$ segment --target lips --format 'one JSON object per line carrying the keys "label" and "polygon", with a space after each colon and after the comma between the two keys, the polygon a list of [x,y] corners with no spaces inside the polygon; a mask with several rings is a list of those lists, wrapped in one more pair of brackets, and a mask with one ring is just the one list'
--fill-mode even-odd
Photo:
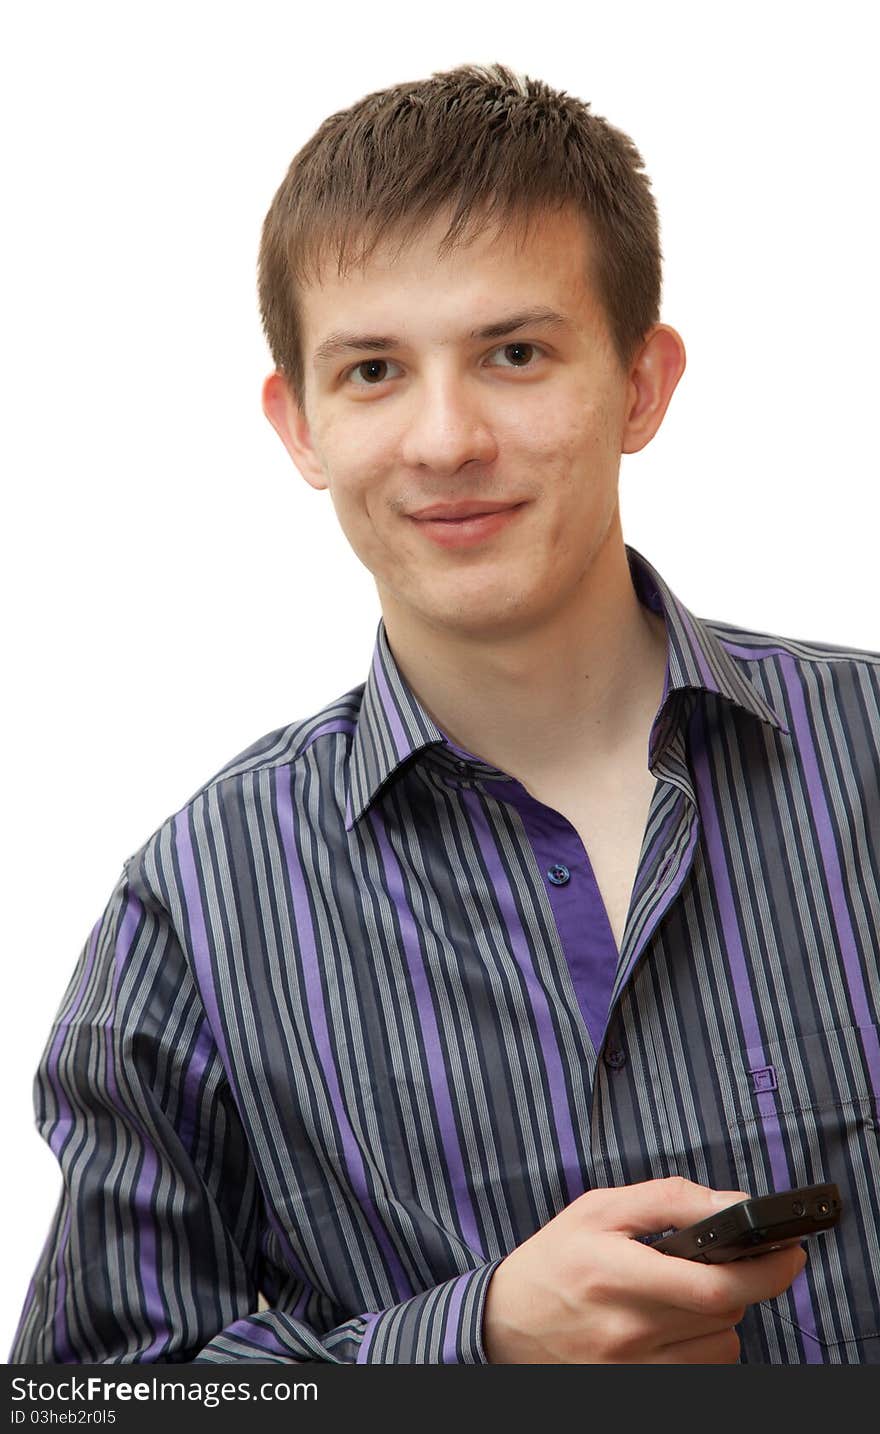
{"label": "lips", "polygon": [[416,521],[430,521],[453,522],[509,510],[521,505],[517,504],[483,501],[469,501],[455,504],[438,504],[421,510],[410,516]]}
{"label": "lips", "polygon": [[422,537],[445,549],[472,549],[488,542],[510,525],[516,524],[527,504],[523,502],[501,508],[491,508],[487,510],[485,505],[468,505],[471,511],[466,515],[453,518],[449,516],[449,507],[445,509],[445,516],[420,517],[416,520]]}

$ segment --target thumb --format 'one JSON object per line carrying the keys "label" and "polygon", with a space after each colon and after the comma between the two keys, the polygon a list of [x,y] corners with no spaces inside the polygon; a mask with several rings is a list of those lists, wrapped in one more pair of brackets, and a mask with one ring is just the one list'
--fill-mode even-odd
{"label": "thumb", "polygon": [[620,1187],[593,1190],[586,1193],[573,1203],[580,1207],[578,1214],[593,1228],[635,1235],[657,1233],[672,1226],[681,1228],[713,1215],[730,1205],[748,1198],[747,1192],[715,1190],[677,1176]]}

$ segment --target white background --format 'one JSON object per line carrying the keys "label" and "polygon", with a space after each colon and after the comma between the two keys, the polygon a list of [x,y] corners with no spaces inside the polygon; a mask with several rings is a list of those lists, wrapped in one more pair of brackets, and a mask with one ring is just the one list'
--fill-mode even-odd
{"label": "white background", "polygon": [[2,258],[2,590],[5,625],[2,1076],[5,1104],[0,1355],[4,1360],[59,1191],[58,1168],[32,1127],[31,1078],[80,948],[105,905],[125,858],[217,768],[264,732],[312,712],[366,678],[380,611],[371,579],[346,545],[328,497],[303,482],[259,409],[260,384],[271,366],[259,324],[254,273],[261,222],[291,158],[325,116],[369,91],[468,61],[501,61],[576,95],[635,139],[659,203],[666,268],[662,317],[682,332],[690,360],[660,432],[647,450],[622,460],[623,532],[696,613],[791,636],[880,650],[876,589],[878,320],[876,48],[868,3],[594,4],[393,3],[78,3],[10,9],[0,50],[0,132],[4,136]]}

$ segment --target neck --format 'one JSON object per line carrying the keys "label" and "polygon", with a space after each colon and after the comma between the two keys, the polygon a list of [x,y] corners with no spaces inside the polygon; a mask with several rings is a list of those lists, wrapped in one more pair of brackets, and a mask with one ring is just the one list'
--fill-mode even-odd
{"label": "neck", "polygon": [[408,685],[436,724],[456,745],[520,780],[538,781],[571,771],[574,756],[580,773],[594,772],[626,757],[637,759],[641,747],[646,770],[648,737],[661,700],[666,667],[667,641],[664,620],[641,605],[634,589],[619,524],[593,559],[569,605],[532,627],[512,633],[472,638],[460,631],[425,625],[407,609],[383,601],[383,614],[389,646]]}

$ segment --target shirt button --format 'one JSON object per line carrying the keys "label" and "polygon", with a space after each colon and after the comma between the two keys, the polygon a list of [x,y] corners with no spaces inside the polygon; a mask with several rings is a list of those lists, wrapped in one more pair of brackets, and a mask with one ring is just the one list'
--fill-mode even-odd
{"label": "shirt button", "polygon": [[620,1070],[626,1063],[627,1057],[625,1051],[620,1048],[611,1048],[604,1053],[604,1062],[607,1067],[614,1070]]}
{"label": "shirt button", "polygon": [[548,869],[547,875],[551,883],[555,885],[560,886],[566,883],[570,880],[570,871],[565,865],[557,864]]}
{"label": "shirt button", "polygon": [[461,773],[465,773],[469,770],[468,765],[465,761],[458,759],[455,764],[457,770]]}

